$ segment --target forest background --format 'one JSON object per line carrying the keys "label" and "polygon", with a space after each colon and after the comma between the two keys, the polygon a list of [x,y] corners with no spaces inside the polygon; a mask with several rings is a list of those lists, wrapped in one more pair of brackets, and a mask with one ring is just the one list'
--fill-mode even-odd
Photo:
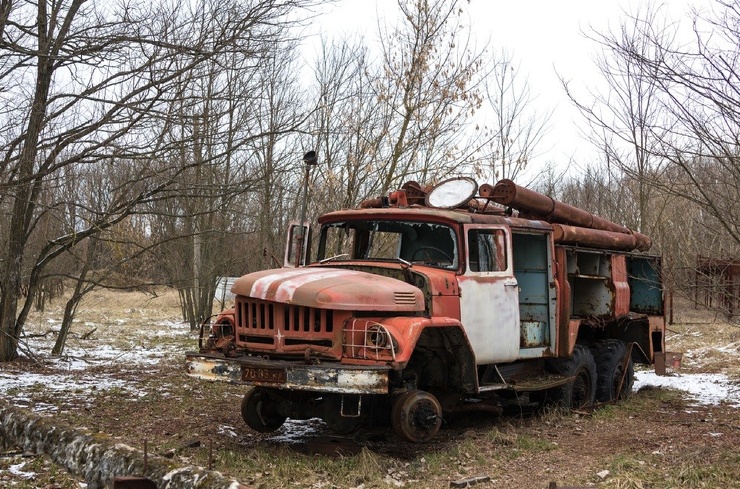
{"label": "forest background", "polygon": [[315,149],[320,159],[309,180],[308,218],[385,194],[411,179],[428,185],[456,175],[471,176],[483,184],[507,177],[653,237],[653,253],[663,254],[666,283],[694,298],[698,255],[731,261],[740,255],[740,8],[735,2],[716,0],[711,9],[685,13],[693,35],[686,39],[660,6],[647,5],[608,30],[584,32],[596,48],[602,88],[577,96],[566,79],[561,88],[582,115],[585,138],[599,154],[594,161],[554,161],[532,168],[552,113],[538,106],[513,53],[493,46],[475,47],[465,2],[450,0],[397,0],[397,21],[377,25],[376,37],[322,37],[316,58],[306,61],[302,32],[321,15],[321,0],[140,1],[62,0],[33,2],[0,2],[0,362],[28,352],[20,339],[28,314],[72,287],[53,354],[60,354],[81,298],[96,288],[154,290],[162,284],[178,290],[183,319],[194,328],[211,314],[217,279],[275,266],[272,256],[282,257],[285,226],[298,215],[304,168],[301,155]]}

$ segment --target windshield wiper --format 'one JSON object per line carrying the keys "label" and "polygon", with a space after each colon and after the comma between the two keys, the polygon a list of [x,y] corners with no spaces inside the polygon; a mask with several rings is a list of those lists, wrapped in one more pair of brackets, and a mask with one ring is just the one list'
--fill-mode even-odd
{"label": "windshield wiper", "polygon": [[413,266],[411,262],[405,260],[399,257],[396,257],[396,258],[401,264],[405,265],[410,268],[411,267]]}
{"label": "windshield wiper", "polygon": [[344,254],[333,255],[335,256],[328,257],[319,261],[320,265],[340,258],[347,257],[350,255],[347,253],[342,253]]}

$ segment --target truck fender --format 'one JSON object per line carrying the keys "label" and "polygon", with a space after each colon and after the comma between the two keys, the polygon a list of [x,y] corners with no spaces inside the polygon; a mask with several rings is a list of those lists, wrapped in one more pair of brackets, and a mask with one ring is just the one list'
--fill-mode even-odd
{"label": "truck fender", "polygon": [[465,393],[475,393],[477,389],[477,372],[474,354],[466,334],[460,322],[456,320],[440,321],[436,320],[411,330],[412,336],[407,338],[408,352],[408,361],[405,366],[404,373],[417,377],[417,387],[427,390],[455,391]]}

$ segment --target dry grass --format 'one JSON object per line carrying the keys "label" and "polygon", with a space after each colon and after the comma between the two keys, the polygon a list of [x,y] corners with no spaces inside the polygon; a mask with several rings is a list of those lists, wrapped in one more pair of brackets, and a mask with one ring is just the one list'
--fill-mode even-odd
{"label": "dry grass", "polygon": [[677,299],[675,305],[674,324],[668,326],[669,330],[666,339],[668,350],[683,352],[683,359],[682,370],[690,372],[722,373],[733,379],[740,380],[740,325],[735,320],[731,321],[723,314],[709,310],[702,306],[695,306],[689,301],[685,299]]}

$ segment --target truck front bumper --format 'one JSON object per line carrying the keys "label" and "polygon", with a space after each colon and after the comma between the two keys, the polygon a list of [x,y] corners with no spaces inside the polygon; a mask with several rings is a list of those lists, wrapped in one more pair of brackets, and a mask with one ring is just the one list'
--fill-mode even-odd
{"label": "truck front bumper", "polygon": [[390,368],[385,366],[355,366],[336,363],[308,364],[278,360],[269,360],[259,357],[246,357],[228,358],[220,355],[189,352],[186,356],[187,374],[192,377],[208,380],[216,380],[248,385],[257,385],[281,389],[349,394],[388,394],[388,389]]}

